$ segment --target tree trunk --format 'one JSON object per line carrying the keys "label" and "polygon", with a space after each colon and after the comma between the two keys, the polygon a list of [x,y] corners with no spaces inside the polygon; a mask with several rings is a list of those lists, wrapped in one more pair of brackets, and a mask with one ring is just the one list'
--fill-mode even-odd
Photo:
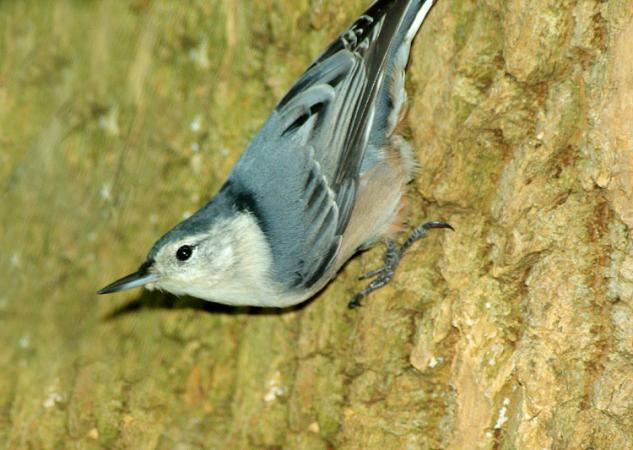
{"label": "tree trunk", "polygon": [[376,248],[353,260],[314,301],[291,311],[235,309],[138,290],[98,299],[95,290],[138,266],[156,238],[211,196],[278,99],[318,52],[367,6],[369,0],[205,0],[174,2],[104,0],[97,2],[0,1],[0,319],[0,444],[9,449],[114,448],[148,449],[197,448],[399,449],[408,448],[624,449],[633,447],[633,36],[633,9],[627,0],[438,0],[415,42],[408,73],[409,109],[405,123],[421,167],[410,191],[410,225],[433,219],[447,219],[457,231],[433,231],[408,253],[391,284],[369,297],[361,309],[348,311],[345,303],[363,284],[358,275],[379,265],[383,249]]}

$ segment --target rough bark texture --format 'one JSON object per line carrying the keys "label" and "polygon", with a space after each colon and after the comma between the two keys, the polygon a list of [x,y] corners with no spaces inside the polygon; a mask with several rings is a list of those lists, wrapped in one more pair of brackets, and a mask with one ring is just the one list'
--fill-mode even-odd
{"label": "rough bark texture", "polygon": [[633,443],[633,8],[628,0],[439,0],[416,40],[410,64],[408,130],[421,167],[411,190],[411,223],[446,218],[457,231],[437,231],[412,249],[390,286],[373,295],[360,310],[348,311],[345,303],[361,284],[355,278],[380,263],[381,248],[354,259],[316,300],[292,312],[233,310],[196,301],[135,291],[98,300],[94,290],[137,266],[154,239],[213,194],[272,106],[314,56],[366,6],[369,0],[193,0],[187,3],[144,0],[54,1],[0,1],[0,445],[9,449],[114,448],[346,448],[625,449]]}

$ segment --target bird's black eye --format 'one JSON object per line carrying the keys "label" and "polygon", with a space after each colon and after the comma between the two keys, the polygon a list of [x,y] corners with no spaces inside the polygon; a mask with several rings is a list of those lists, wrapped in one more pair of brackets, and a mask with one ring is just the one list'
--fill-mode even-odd
{"label": "bird's black eye", "polygon": [[180,247],[179,247],[176,253],[176,255],[177,259],[181,261],[185,261],[189,259],[192,255],[193,249],[190,245],[184,245]]}

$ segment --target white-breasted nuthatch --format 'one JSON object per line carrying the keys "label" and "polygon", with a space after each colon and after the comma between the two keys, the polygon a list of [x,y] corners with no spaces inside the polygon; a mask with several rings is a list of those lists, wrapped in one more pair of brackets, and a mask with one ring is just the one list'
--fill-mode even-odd
{"label": "white-breasted nuthatch", "polygon": [[389,281],[404,251],[430,228],[451,228],[444,222],[430,222],[417,228],[401,248],[397,248],[391,239],[402,228],[405,185],[411,180],[415,165],[410,146],[393,132],[401,118],[405,101],[404,76],[412,40],[432,5],[432,0],[377,0],[315,60],[282,99],[236,163],[223,187],[208,203],[157,241],[139,270],[99,290],[104,294],[144,285],[149,289],[157,288],[178,295],[184,294],[223,304],[281,307],[297,304],[313,296],[330,281],[345,262],[357,252],[382,240],[389,242],[384,267],[368,274],[375,279],[349,303],[350,307],[358,306],[362,297]]}

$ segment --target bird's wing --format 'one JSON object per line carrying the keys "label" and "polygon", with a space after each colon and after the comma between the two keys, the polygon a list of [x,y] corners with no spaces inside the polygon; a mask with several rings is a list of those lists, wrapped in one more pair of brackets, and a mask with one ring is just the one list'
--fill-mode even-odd
{"label": "bird's wing", "polygon": [[257,218],[265,233],[273,255],[275,276],[280,281],[295,287],[309,288],[318,280],[333,262],[353,208],[360,167],[366,147],[376,103],[376,96],[384,77],[384,68],[391,46],[401,44],[393,40],[404,25],[403,19],[410,16],[412,7],[419,9],[424,0],[378,0],[355,23],[325,50],[285,95],[237,163],[229,179],[230,186]]}

